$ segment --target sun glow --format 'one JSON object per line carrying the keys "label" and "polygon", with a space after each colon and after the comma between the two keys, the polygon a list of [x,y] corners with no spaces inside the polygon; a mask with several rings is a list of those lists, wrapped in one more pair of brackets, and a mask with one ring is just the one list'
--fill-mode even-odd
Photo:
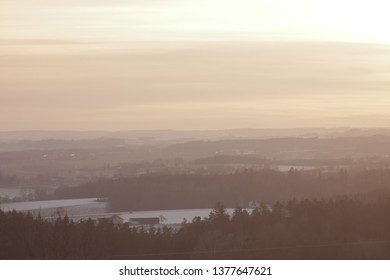
{"label": "sun glow", "polygon": [[178,129],[201,128],[215,129],[238,127],[371,126],[387,126],[390,122],[390,72],[389,68],[390,54],[389,9],[387,1],[306,0],[136,0],[0,0],[0,95],[1,129],[45,129],[70,128],[85,129],[174,128]]}
{"label": "sun glow", "polygon": [[0,2],[0,39],[55,39],[111,42],[149,40],[162,41],[181,40],[279,40],[332,41],[382,43],[390,43],[390,33],[388,29],[390,18],[387,14],[390,4],[386,1],[377,0],[367,1],[351,1],[275,0],[271,1],[259,0],[224,1],[219,0],[117,1],[111,3],[97,0],[87,1],[62,1],[58,0],[48,1],[44,0],[36,1],[17,0]]}

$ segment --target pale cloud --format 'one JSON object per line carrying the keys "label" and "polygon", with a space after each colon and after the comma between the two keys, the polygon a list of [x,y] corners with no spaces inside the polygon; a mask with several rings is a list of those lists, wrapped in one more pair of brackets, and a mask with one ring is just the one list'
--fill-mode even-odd
{"label": "pale cloud", "polygon": [[[153,41],[205,41],[226,40],[241,41],[280,40],[328,41],[351,42],[390,43],[390,36],[387,28],[390,24],[390,19],[387,14],[389,7],[387,1],[376,0],[368,1],[350,1],[276,0],[272,1],[258,0],[229,1],[223,0],[178,0],[156,1],[112,1],[82,0],[78,1],[50,0],[12,0],[14,1],[0,1],[0,40],[20,39],[33,40],[64,40],[90,42],[105,42],[105,46],[99,45],[100,50],[124,42]],[[62,52],[73,51],[76,49],[62,46]]]}
{"label": "pale cloud", "polygon": [[289,127],[326,126],[331,122],[334,126],[339,119],[341,126],[354,125],[365,116],[371,116],[364,124],[373,126],[386,122],[390,111],[390,70],[386,61],[389,57],[390,49],[370,45],[336,44],[268,43],[248,44],[220,43],[195,46],[189,45],[161,45],[157,48],[134,48],[118,54],[58,55],[32,55],[0,57],[0,109],[2,113],[1,129],[138,129],[145,128],[210,129],[244,127]]}
{"label": "pale cloud", "polygon": [[371,126],[387,124],[390,108],[390,67],[389,31],[390,20],[387,14],[387,2],[378,0],[369,1],[257,0],[230,1],[214,0],[172,0],[162,1],[120,0],[114,1],[92,0],[2,0],[0,7],[0,129],[78,129],[203,128],[329,126],[361,124]]}

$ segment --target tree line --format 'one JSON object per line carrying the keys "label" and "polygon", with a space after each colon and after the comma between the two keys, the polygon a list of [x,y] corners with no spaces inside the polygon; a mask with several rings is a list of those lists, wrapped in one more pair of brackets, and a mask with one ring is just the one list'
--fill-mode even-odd
{"label": "tree line", "polygon": [[237,207],[232,215],[228,215],[222,204],[218,203],[207,218],[196,217],[191,222],[183,221],[180,229],[176,230],[166,226],[137,228],[124,224],[116,225],[110,219],[73,221],[66,216],[48,219],[34,216],[30,213],[10,212],[0,212],[0,259],[390,259],[390,196],[382,194],[382,199],[368,202],[354,197],[343,196],[331,199],[316,199],[290,200],[284,203],[277,202],[270,207],[263,204],[250,211]]}
{"label": "tree line", "polygon": [[130,178],[108,179],[101,179],[84,184],[77,187],[60,186],[50,198],[57,199],[98,197],[107,198],[112,211],[130,211],[198,208],[212,208],[217,200],[221,202],[227,207],[232,208],[238,206],[246,208],[251,201],[260,201],[270,204],[280,201],[286,201],[293,198],[301,199],[306,198],[310,199],[331,197],[335,195],[355,195],[379,189],[388,189],[390,185],[390,169],[383,169],[367,170],[356,172],[351,172],[341,169],[334,172],[323,172],[318,170],[310,172],[293,169],[286,173],[270,170],[255,171],[248,170],[227,174],[210,174],[206,175],[194,174],[153,174]]}

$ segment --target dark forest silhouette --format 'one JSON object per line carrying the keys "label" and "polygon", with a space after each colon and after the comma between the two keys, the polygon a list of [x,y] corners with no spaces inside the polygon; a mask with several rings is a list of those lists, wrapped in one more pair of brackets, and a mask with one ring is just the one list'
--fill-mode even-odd
{"label": "dark forest silhouette", "polygon": [[245,210],[237,208],[232,216],[228,215],[222,205],[218,204],[206,219],[196,217],[190,222],[183,222],[182,228],[176,231],[168,227],[158,228],[131,228],[127,224],[117,225],[106,219],[98,221],[88,220],[75,222],[65,217],[46,219],[35,217],[30,213],[0,212],[0,259],[7,259],[390,259],[390,199],[386,198],[372,203],[346,197],[325,200],[291,200],[286,203],[275,203],[271,210],[264,204],[249,213]]}
{"label": "dark forest silhouette", "polygon": [[112,211],[129,211],[175,209],[204,208],[212,208],[218,200],[228,208],[239,206],[244,208],[248,206],[251,201],[259,201],[271,204],[277,201],[286,201],[293,198],[325,198],[337,195],[357,195],[370,192],[370,196],[376,197],[375,189],[387,189],[390,185],[390,170],[386,169],[368,170],[357,172],[348,172],[342,169],[338,171],[325,173],[319,171],[307,172],[292,169],[286,173],[271,170],[255,171],[248,170],[231,174],[190,175],[180,174],[175,175],[165,174],[148,175],[132,178],[110,179],[102,179],[75,187],[60,187],[51,198],[57,199],[99,197],[108,199]]}

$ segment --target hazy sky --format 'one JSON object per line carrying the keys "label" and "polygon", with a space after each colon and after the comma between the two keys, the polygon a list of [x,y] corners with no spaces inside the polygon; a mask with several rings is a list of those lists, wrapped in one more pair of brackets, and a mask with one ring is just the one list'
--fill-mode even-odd
{"label": "hazy sky", "polygon": [[390,126],[390,19],[387,1],[251,0],[230,1],[214,0],[115,0],[0,0],[0,130],[67,129],[98,130],[145,129],[216,129],[250,127]]}

